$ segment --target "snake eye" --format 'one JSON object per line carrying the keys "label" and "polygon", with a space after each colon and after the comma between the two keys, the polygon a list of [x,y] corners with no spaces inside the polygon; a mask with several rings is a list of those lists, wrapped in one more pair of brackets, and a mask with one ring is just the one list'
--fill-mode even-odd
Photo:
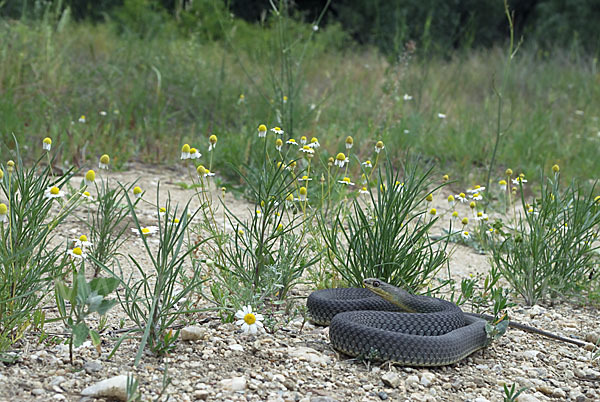
{"label": "snake eye", "polygon": [[377,281],[373,281],[373,287],[378,287],[380,286],[380,282],[376,280]]}

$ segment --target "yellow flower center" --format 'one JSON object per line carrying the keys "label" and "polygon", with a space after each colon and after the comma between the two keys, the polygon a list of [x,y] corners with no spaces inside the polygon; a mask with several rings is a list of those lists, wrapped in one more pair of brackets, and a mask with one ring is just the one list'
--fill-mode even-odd
{"label": "yellow flower center", "polygon": [[74,255],[82,256],[82,249],[79,247],[75,247],[72,251]]}
{"label": "yellow flower center", "polygon": [[141,229],[141,233],[145,235],[149,234],[150,233],[150,229],[145,227]]}
{"label": "yellow flower center", "polygon": [[137,187],[134,187],[133,191],[134,195],[137,195],[142,193],[142,189],[140,187],[136,186]]}
{"label": "yellow flower center", "polygon": [[382,141],[378,141],[376,144],[376,147],[380,149],[382,149],[384,147],[384,143]]}
{"label": "yellow flower center", "polygon": [[344,154],[342,153],[338,153],[336,156],[336,160],[341,161],[345,161],[345,157],[346,158]]}
{"label": "yellow flower center", "polygon": [[54,195],[58,195],[60,190],[59,189],[58,187],[54,186],[50,189],[50,194]]}
{"label": "yellow flower center", "polygon": [[345,141],[347,145],[348,144],[353,144],[353,138],[350,136],[348,136]]}
{"label": "yellow flower center", "polygon": [[467,217],[466,217],[462,219],[462,223],[463,225],[467,225],[469,221]]}
{"label": "yellow flower center", "polygon": [[455,200],[455,199],[453,195],[449,195],[448,198],[448,202],[454,202]]}
{"label": "yellow flower center", "polygon": [[83,194],[85,197],[90,197],[91,195],[88,191],[84,191]]}
{"label": "yellow flower center", "polygon": [[182,147],[181,151],[184,153],[188,153],[190,152],[190,148],[189,144],[184,144]]}
{"label": "yellow flower center", "polygon": [[85,178],[86,180],[91,182],[95,181],[95,171],[93,170],[88,170],[88,171],[85,176]]}
{"label": "yellow flower center", "polygon": [[46,144],[51,145],[52,141],[51,138],[47,137],[43,139],[43,143]]}
{"label": "yellow flower center", "polygon": [[426,201],[431,202],[433,201],[433,196],[434,195],[431,194],[427,195],[426,200]]}
{"label": "yellow flower center", "polygon": [[249,313],[244,316],[244,320],[246,324],[251,325],[255,323],[256,322],[256,318],[254,314],[250,313]]}
{"label": "yellow flower center", "polygon": [[8,210],[7,206],[5,205],[7,204],[1,203],[0,206],[0,215],[6,215]]}
{"label": "yellow flower center", "polygon": [[348,177],[344,177],[343,180],[345,183],[350,183],[350,178]]}
{"label": "yellow flower center", "polygon": [[87,242],[88,240],[87,236],[85,235],[81,235],[79,238],[79,240],[83,242]]}
{"label": "yellow flower center", "polygon": [[[217,140],[217,136],[213,134],[209,138],[209,142],[214,145],[215,143],[216,145],[218,138]],[[266,132],[266,129],[265,130]]]}
{"label": "yellow flower center", "polygon": [[279,138],[277,138],[276,141],[276,146],[282,146],[283,143],[281,139]]}
{"label": "yellow flower center", "polygon": [[307,189],[305,187],[301,187],[299,190],[299,193],[302,195],[306,195],[307,193]]}

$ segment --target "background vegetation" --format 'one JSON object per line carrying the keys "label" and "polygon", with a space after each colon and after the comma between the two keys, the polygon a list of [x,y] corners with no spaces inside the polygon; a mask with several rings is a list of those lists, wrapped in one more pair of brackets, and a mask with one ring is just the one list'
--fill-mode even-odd
{"label": "background vegetation", "polygon": [[[507,58],[502,49],[509,35],[502,1],[355,1],[276,3],[281,12],[294,17],[286,22],[286,35],[302,43],[282,42],[277,16],[269,2],[164,0],[40,1],[0,2],[0,116],[1,158],[6,159],[14,147],[13,134],[21,144],[34,144],[47,135],[64,145],[57,159],[61,164],[82,166],[109,149],[117,169],[128,161],[171,163],[177,159],[179,147],[186,141],[205,152],[210,134],[219,134],[220,157],[238,166],[252,162],[249,153],[258,123],[283,126],[287,136],[315,136],[331,148],[324,151],[336,154],[347,135],[354,135],[359,157],[369,154],[375,141],[381,139],[396,151],[409,148],[467,181],[480,181],[494,145],[497,111],[496,90]],[[596,157],[600,141],[600,90],[597,60],[600,29],[595,22],[600,17],[593,1],[513,1],[516,34],[525,40],[512,63],[513,72],[506,83],[502,138],[495,165],[500,173],[508,166],[532,174],[558,161],[568,171],[589,179],[598,177],[600,170]],[[300,66],[291,87],[274,78],[283,75],[285,51]],[[225,170],[224,160],[215,160],[216,170],[227,179],[235,176]],[[324,7],[325,11],[318,30],[313,26]]]}

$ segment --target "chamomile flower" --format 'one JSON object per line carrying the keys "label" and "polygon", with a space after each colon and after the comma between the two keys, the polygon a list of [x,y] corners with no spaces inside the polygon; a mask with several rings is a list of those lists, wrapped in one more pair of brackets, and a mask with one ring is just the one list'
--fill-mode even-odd
{"label": "chamomile flower", "polygon": [[348,177],[344,177],[343,179],[338,181],[338,183],[346,185],[353,185],[356,183],[351,182],[350,178]]}
{"label": "chamomile flower", "polygon": [[85,259],[87,256],[85,252],[83,251],[81,247],[75,247],[72,249],[67,251],[67,254],[73,258],[76,259]]}
{"label": "chamomile flower", "polygon": [[137,234],[141,234],[143,236],[150,236],[154,234],[159,231],[159,228],[155,226],[149,226],[147,227],[143,227],[142,226],[141,231],[136,228],[132,228],[131,230],[135,233]]}
{"label": "chamomile flower", "polygon": [[104,154],[100,157],[99,162],[99,168],[102,169],[108,169],[108,166],[110,162],[110,158],[109,155],[105,154]]}
{"label": "chamomile flower", "polygon": [[206,173],[204,175],[205,178],[207,178],[215,176],[215,173],[210,171],[209,169],[206,169]]}
{"label": "chamomile flower", "polygon": [[180,159],[184,160],[190,158],[190,152],[191,148],[190,148],[189,144],[184,144],[181,149],[181,155]]}
{"label": "chamomile flower", "polygon": [[317,138],[316,137],[312,137],[310,143],[308,144],[311,148],[316,149],[320,147],[320,143],[319,143]]}
{"label": "chamomile flower", "polygon": [[597,195],[594,199],[594,203],[596,204],[600,204],[600,194],[598,197]]}
{"label": "chamomile flower", "polygon": [[87,200],[93,201],[93,198],[90,193],[91,192],[85,191],[82,193],[82,197]]}
{"label": "chamomile flower", "polygon": [[79,123],[86,123],[86,117],[85,115],[81,115],[78,120]]}
{"label": "chamomile flower", "polygon": [[279,127],[275,127],[270,130],[276,134],[280,135],[284,134],[284,131]]}
{"label": "chamomile flower", "polygon": [[95,171],[90,169],[87,172],[84,179],[85,183],[86,186],[91,185],[94,183],[95,179]]}
{"label": "chamomile flower", "polygon": [[409,101],[413,99],[413,97],[412,96],[408,94],[404,94],[403,99],[405,101]]}
{"label": "chamomile flower", "polygon": [[236,321],[236,325],[240,325],[243,332],[244,333],[256,334],[257,332],[265,330],[262,321],[264,318],[262,314],[254,313],[251,306],[247,304],[247,306],[242,307],[242,309],[236,312],[235,316],[238,320]]}
{"label": "chamomile flower", "polygon": [[142,197],[143,191],[139,186],[135,186],[133,189],[133,193],[136,199],[138,199]]}
{"label": "chamomile flower", "polygon": [[51,138],[47,137],[43,139],[42,147],[43,145],[43,150],[50,151],[51,149],[52,142]]}
{"label": "chamomile flower", "polygon": [[522,173],[516,178],[511,180],[513,184],[513,185],[517,185],[522,184],[527,182],[527,181]]}
{"label": "chamomile flower", "polygon": [[475,200],[482,200],[483,198],[481,194],[479,193],[475,193],[471,195],[471,198]]}
{"label": "chamomile flower", "polygon": [[372,162],[370,160],[367,160],[361,164],[367,168],[372,168]]}
{"label": "chamomile flower", "polygon": [[307,143],[307,137],[305,136],[301,136],[300,142],[303,146],[304,145]]}
{"label": "chamomile flower", "polygon": [[511,177],[513,173],[513,170],[509,168],[508,167],[505,171],[505,175],[508,177]]}
{"label": "chamomile flower", "polygon": [[395,181],[394,186],[394,190],[398,192],[402,192],[404,189],[404,182]]}
{"label": "chamomile flower", "polygon": [[288,97],[284,95],[282,99],[283,103],[286,104],[288,100]]}
{"label": "chamomile flower", "polygon": [[8,208],[6,204],[2,203],[0,203],[0,223],[3,223],[8,221]]}
{"label": "chamomile flower", "polygon": [[205,165],[200,164],[197,168],[197,173],[199,177],[205,177],[207,170],[204,166]]}
{"label": "chamomile flower", "polygon": [[448,181],[449,180],[449,176],[448,174],[444,174],[442,177],[443,182],[444,181]]}
{"label": "chamomile flower", "polygon": [[277,138],[275,142],[275,147],[277,151],[281,151],[282,150],[283,140],[282,142],[281,138]]}
{"label": "chamomile flower", "polygon": [[447,117],[446,114],[442,113],[438,113],[437,117],[441,119],[445,119]]}
{"label": "chamomile flower", "polygon": [[431,208],[429,212],[430,215],[434,216],[438,213],[437,212],[436,208]]}
{"label": "chamomile flower", "polygon": [[375,146],[375,151],[376,153],[380,153],[385,147],[383,142],[378,140]]}
{"label": "chamomile flower", "polygon": [[459,213],[457,211],[453,211],[451,215],[451,219],[454,221],[457,221],[459,217]]}
{"label": "chamomile flower", "polygon": [[286,196],[285,200],[286,206],[291,207],[294,200],[294,197],[292,193],[290,193]]}
{"label": "chamomile flower", "polygon": [[63,197],[65,193],[62,191],[56,186],[51,186],[46,189],[45,193],[45,197],[51,199],[56,198]]}
{"label": "chamomile flower", "polygon": [[336,156],[334,164],[337,166],[340,166],[338,167],[343,168],[345,164],[349,162],[349,159],[343,154],[345,153],[338,153]]}
{"label": "chamomile flower", "polygon": [[467,191],[467,193],[471,194],[480,193],[485,190],[485,187],[483,187],[479,185],[476,185],[472,187],[474,188],[469,188]]}
{"label": "chamomile flower", "polygon": [[158,212],[159,216],[163,217],[165,216],[167,212],[165,207],[160,207]]}
{"label": "chamomile flower", "polygon": [[559,173],[560,169],[559,165],[557,164],[556,164],[552,166],[552,171],[555,173]]}
{"label": "chamomile flower", "polygon": [[86,235],[81,235],[79,238],[75,239],[73,239],[74,245],[75,247],[79,247],[83,249],[84,249],[93,245],[92,244],[88,239]]}
{"label": "chamomile flower", "polygon": [[431,203],[433,200],[433,196],[431,193],[427,195],[425,199],[426,202]]}
{"label": "chamomile flower", "polygon": [[345,145],[346,149],[351,149],[353,146],[353,138],[350,136],[348,136],[345,141]]}
{"label": "chamomile flower", "polygon": [[499,187],[503,190],[506,190],[507,186],[507,181],[503,179],[498,182]]}
{"label": "chamomile flower", "polygon": [[299,191],[298,189],[299,195],[298,201],[299,201],[303,202],[307,200],[307,191],[306,187],[300,187]]}
{"label": "chamomile flower", "polygon": [[15,162],[13,160],[9,160],[7,163],[7,170],[10,174],[11,173],[14,171],[15,167]]}
{"label": "chamomile flower", "polygon": [[465,240],[469,240],[470,238],[470,233],[467,231],[462,231],[461,233],[461,237]]}
{"label": "chamomile flower", "polygon": [[216,146],[218,139],[216,135],[214,134],[212,134],[209,138],[209,144],[208,151],[210,152],[216,148]]}
{"label": "chamomile flower", "polygon": [[266,137],[267,132],[267,128],[266,125],[262,124],[258,126],[258,134],[259,138],[263,138]]}
{"label": "chamomile flower", "polygon": [[359,191],[360,194],[369,194],[369,192],[367,188],[368,187],[362,187]]}
{"label": "chamomile flower", "polygon": [[312,181],[312,178],[308,177],[307,175],[303,175],[302,177],[298,179],[298,181],[303,182],[307,182]]}
{"label": "chamomile flower", "polygon": [[294,145],[298,146],[298,143],[294,140],[296,139],[291,138],[290,139],[286,141],[286,144]]}
{"label": "chamomile flower", "polygon": [[300,148],[300,151],[307,154],[307,156],[312,156],[314,153],[315,152],[313,148],[312,149],[309,145],[305,145]]}
{"label": "chamomile flower", "polygon": [[466,194],[462,192],[457,195],[456,194],[456,199],[457,199],[462,203],[466,202],[467,201]]}
{"label": "chamomile flower", "polygon": [[196,148],[190,148],[190,159],[197,159],[201,157],[202,156]]}
{"label": "chamomile flower", "polygon": [[454,207],[455,203],[455,199],[453,195],[449,195],[447,199],[448,203],[451,208]]}
{"label": "chamomile flower", "polygon": [[469,219],[466,217],[464,217],[461,221],[461,223],[464,225],[462,226],[467,226],[469,222]]}
{"label": "chamomile flower", "polygon": [[476,213],[475,220],[480,221],[488,221],[489,219],[488,215],[480,211],[479,211]]}

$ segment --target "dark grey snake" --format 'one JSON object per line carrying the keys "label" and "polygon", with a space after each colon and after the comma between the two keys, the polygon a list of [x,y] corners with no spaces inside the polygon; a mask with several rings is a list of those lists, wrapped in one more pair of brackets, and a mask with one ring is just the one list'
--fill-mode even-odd
{"label": "dark grey snake", "polygon": [[[308,297],[307,305],[312,321],[318,324],[330,326],[329,335],[332,347],[350,356],[358,356],[374,360],[390,361],[411,366],[442,366],[458,362],[489,343],[485,328],[486,320],[493,317],[474,314],[466,314],[455,304],[444,300],[425,296],[412,295],[403,290],[376,279],[368,279],[364,281],[366,288],[340,288],[315,291]],[[526,325],[511,322],[511,326],[582,346],[583,342],[561,337]]]}

